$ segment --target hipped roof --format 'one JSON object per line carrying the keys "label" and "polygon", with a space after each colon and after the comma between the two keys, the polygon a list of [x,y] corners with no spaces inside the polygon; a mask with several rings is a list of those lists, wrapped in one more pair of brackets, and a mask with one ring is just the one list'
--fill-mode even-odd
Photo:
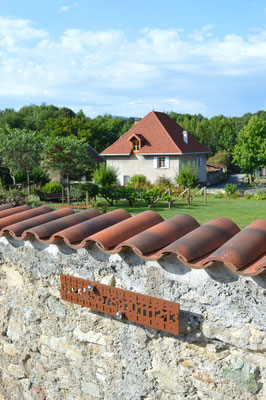
{"label": "hipped roof", "polygon": [[210,151],[207,147],[198,142],[199,141],[188,132],[188,144],[183,141],[183,133],[184,129],[166,114],[161,112],[152,111],[141,120],[115,142],[101,153],[101,155],[130,155],[132,147],[129,138],[133,135],[142,136],[141,147],[138,154],[169,154],[204,153],[209,153]]}

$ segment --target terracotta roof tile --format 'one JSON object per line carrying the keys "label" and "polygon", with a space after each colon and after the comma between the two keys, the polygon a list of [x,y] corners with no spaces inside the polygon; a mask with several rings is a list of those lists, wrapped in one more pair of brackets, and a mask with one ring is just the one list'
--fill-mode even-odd
{"label": "terracotta roof tile", "polygon": [[96,233],[103,230],[128,218],[132,218],[128,212],[121,209],[117,209],[106,214],[95,216],[95,217],[63,230],[59,232],[52,237],[63,239],[66,243],[72,247],[77,248],[85,246],[87,242],[91,241],[91,236]]}
{"label": "terracotta roof tile", "polygon": [[72,214],[73,215],[68,215],[59,219],[42,224],[31,229],[26,230],[23,235],[27,236],[32,235],[42,242],[46,243],[52,243],[56,241],[55,234],[61,231],[70,227],[73,227],[82,222],[90,219],[100,215],[100,211],[93,209],[89,209],[91,210],[86,210],[81,212]]}
{"label": "terracotta roof tile", "polygon": [[157,250],[160,250],[199,226],[199,223],[192,217],[188,215],[184,214],[180,214],[158,224],[153,227],[142,232],[121,243],[120,248],[125,247],[130,247],[141,257],[148,259],[156,259],[162,256],[162,251],[157,252]]}
{"label": "terracotta roof tile", "polygon": [[[89,239],[93,241],[97,242],[98,246],[104,251],[109,251],[118,252],[121,247],[121,243],[135,235],[141,232],[145,231],[149,228],[158,224],[163,221],[162,217],[154,211],[148,210],[130,218],[118,223],[91,236]],[[120,246],[116,250],[115,246]]]}
{"label": "terracotta roof tile", "polygon": [[12,208],[12,205],[10,204],[2,204],[4,205],[0,205],[0,211],[1,211]]}
{"label": "terracotta roof tile", "polygon": [[0,236],[9,234],[19,240],[34,237],[41,242],[49,244],[61,240],[73,248],[82,248],[95,242],[98,247],[105,252],[114,253],[119,252],[126,247],[130,247],[140,258],[154,260],[159,259],[167,254],[172,253],[186,265],[191,268],[207,268],[215,262],[220,261],[228,268],[239,275],[254,276],[263,272],[266,267],[266,219],[261,219],[253,222],[241,231],[233,221],[222,217],[211,220],[201,226],[194,218],[185,214],[180,214],[164,221],[160,215],[153,211],[149,210],[132,217],[127,211],[118,209],[102,215],[98,210],[92,209],[75,213],[69,208],[65,208],[55,211],[49,207],[42,207],[31,209],[27,206],[13,207],[9,205],[1,205],[0,210]]}
{"label": "terracotta roof tile", "polygon": [[[0,216],[0,227],[1,233],[3,232],[6,227],[12,224],[14,224],[18,222],[27,220],[36,216],[37,216],[53,211],[53,209],[49,207],[44,206],[33,209],[26,209],[26,211],[17,212],[17,213],[6,216],[1,218],[1,213]],[[2,211],[2,213],[6,212],[7,211]]]}
{"label": "terracotta roof tile", "polygon": [[210,152],[208,148],[197,141],[198,140],[188,132],[188,144],[185,143],[183,139],[183,128],[179,125],[165,113],[157,112],[151,112],[141,120],[115,142],[101,153],[101,155],[117,155],[121,154],[128,155],[131,153],[132,146],[129,140],[133,135],[137,135],[142,138],[141,141],[141,147],[138,154],[173,154]]}
{"label": "terracotta roof tile", "polygon": [[58,210],[50,212],[31,218],[25,220],[8,226],[3,229],[3,232],[7,232],[12,236],[17,239],[21,239],[25,237],[25,233],[23,236],[23,233],[31,228],[37,227],[44,224],[58,219],[71,214],[74,214],[74,211],[70,208],[63,208]]}
{"label": "terracotta roof tile", "polygon": [[236,224],[227,218],[220,217],[209,221],[203,225],[192,231],[168,246],[167,248],[163,249],[162,253],[168,252],[172,252],[178,255],[180,259],[191,266],[191,264],[197,264],[198,260],[206,256],[218,248],[240,231]]}
{"label": "terracotta roof tile", "polygon": [[265,220],[261,219],[253,222],[228,241],[218,248],[215,252],[210,255],[206,261],[206,265],[216,260],[222,261],[228,268],[235,272],[240,271],[244,274],[248,274],[249,265],[255,261],[256,264],[255,271],[257,267],[262,269],[264,264],[263,260],[265,256],[266,234],[266,225]]}
{"label": "terracotta roof tile", "polygon": [[[29,210],[31,209],[30,206],[26,205],[24,205],[22,206],[14,207],[14,209],[11,205],[12,208],[8,207],[7,209],[1,209],[0,212],[0,220],[5,217],[19,213],[23,211]],[[10,205],[11,204],[7,205],[10,206]]]}

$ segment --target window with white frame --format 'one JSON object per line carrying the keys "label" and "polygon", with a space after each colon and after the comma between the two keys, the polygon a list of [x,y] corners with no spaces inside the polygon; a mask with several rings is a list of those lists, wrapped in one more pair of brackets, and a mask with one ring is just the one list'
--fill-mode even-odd
{"label": "window with white frame", "polygon": [[158,168],[164,168],[166,167],[165,156],[159,156],[158,159]]}
{"label": "window with white frame", "polygon": [[169,156],[154,156],[153,161],[154,168],[158,168],[167,169],[170,167],[170,163]]}

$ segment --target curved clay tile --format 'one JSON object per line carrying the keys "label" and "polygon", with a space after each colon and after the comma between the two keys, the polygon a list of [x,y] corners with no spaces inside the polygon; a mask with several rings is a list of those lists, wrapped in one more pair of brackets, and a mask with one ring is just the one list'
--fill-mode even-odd
{"label": "curved clay tile", "polygon": [[163,221],[163,218],[158,214],[152,210],[148,210],[130,218],[118,223],[95,234],[89,237],[90,240],[97,242],[98,247],[105,251],[109,250],[110,252],[115,246],[120,245],[114,252],[118,252],[121,247],[120,243],[129,238],[153,226],[158,224]]}
{"label": "curved clay tile", "polygon": [[0,211],[12,208],[14,207],[10,204],[2,204],[4,205],[0,205]]}
{"label": "curved clay tile", "polygon": [[84,247],[86,243],[90,241],[90,236],[94,234],[120,222],[126,219],[131,218],[131,216],[126,210],[118,209],[96,217],[88,221],[83,222],[77,225],[64,230],[54,235],[52,239],[63,239],[69,245],[74,248]]}
{"label": "curved clay tile", "polygon": [[63,217],[54,221],[52,221],[30,229],[24,232],[23,236],[34,235],[39,241],[44,242],[52,243],[53,241],[51,237],[56,233],[60,231],[69,227],[73,227],[83,221],[86,221],[99,215],[100,215],[100,211],[94,209],[87,210]]}
{"label": "curved clay tile", "polygon": [[[241,273],[243,275],[251,274],[256,276],[256,268],[262,269],[265,265],[266,239],[266,219],[261,219],[253,222],[241,231],[234,237],[219,248],[213,253],[212,253],[204,263],[207,267],[214,261],[221,261],[232,271]],[[244,268],[248,266],[250,268]]]}
{"label": "curved clay tile", "polygon": [[170,244],[170,245],[163,249],[162,253],[175,253],[184,263],[193,263],[188,266],[192,266],[197,263],[198,259],[208,256],[210,253],[218,248],[240,231],[236,224],[229,219],[221,217],[209,221],[181,238]]}
{"label": "curved clay tile", "polygon": [[266,257],[263,253],[263,256],[260,257],[245,267],[233,272],[237,272],[237,274],[244,276],[255,276],[263,272],[266,268]]}
{"label": "curved clay tile", "polygon": [[20,206],[6,209],[2,210],[0,210],[0,221],[1,223],[1,219],[24,211],[32,209],[31,208],[31,207],[27,205],[22,205],[24,206]]}
{"label": "curved clay tile", "polygon": [[120,247],[131,247],[140,257],[150,259],[157,259],[162,256],[164,252],[159,251],[154,254],[155,251],[160,250],[184,235],[200,226],[198,222],[192,217],[188,215],[184,214],[179,214],[152,227],[132,237],[128,240],[121,243]]}
{"label": "curved clay tile", "polygon": [[3,229],[3,232],[7,232],[12,236],[17,239],[21,239],[25,237],[26,236],[22,233],[28,229],[38,226],[39,226],[45,223],[56,220],[65,216],[73,214],[75,212],[70,208],[63,208],[58,210],[54,211],[28,219],[24,221],[18,222],[14,224],[8,226]]}
{"label": "curved clay tile", "polygon": [[[51,212],[53,209],[49,207],[45,206],[41,206],[43,207],[39,207],[32,209],[30,209],[25,211],[19,212],[13,215],[10,215],[0,219],[0,223],[1,235],[2,233],[4,228],[12,224],[25,220],[27,220],[36,216],[37,216]],[[8,211],[10,210],[5,210]],[[4,212],[6,211],[1,211]]]}

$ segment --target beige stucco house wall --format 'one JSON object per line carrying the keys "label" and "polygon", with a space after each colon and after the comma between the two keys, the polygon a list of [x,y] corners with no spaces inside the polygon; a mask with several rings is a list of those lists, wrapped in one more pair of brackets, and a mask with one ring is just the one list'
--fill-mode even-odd
{"label": "beige stucco house wall", "polygon": [[200,182],[205,183],[207,179],[206,176],[206,154],[180,155],[171,155],[165,156],[165,167],[163,168],[158,167],[158,159],[159,155],[148,155],[132,154],[129,156],[105,156],[107,164],[115,166],[118,170],[118,179],[120,184],[124,185],[127,180],[132,176],[136,174],[144,174],[152,183],[162,176],[173,179],[180,170],[183,164],[189,161],[197,163],[198,168],[198,178]]}

